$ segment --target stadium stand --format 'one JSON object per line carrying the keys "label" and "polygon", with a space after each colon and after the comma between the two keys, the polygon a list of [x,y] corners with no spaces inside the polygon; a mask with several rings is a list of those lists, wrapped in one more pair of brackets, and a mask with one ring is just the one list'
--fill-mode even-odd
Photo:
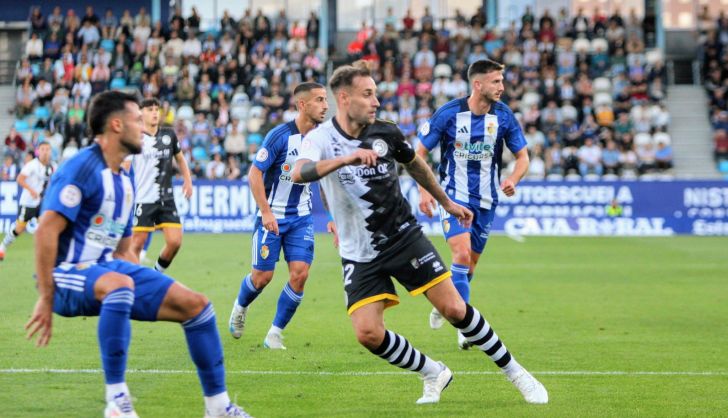
{"label": "stadium stand", "polygon": [[709,106],[709,117],[713,130],[714,156],[719,170],[728,179],[728,17],[724,9],[717,18],[712,18],[707,10],[703,11],[699,34],[700,54],[703,84],[707,95]]}
{"label": "stadium stand", "polygon": [[[381,31],[364,23],[347,49],[348,60],[365,59],[374,64],[381,97],[380,117],[394,120],[414,144],[418,129],[442,103],[467,94],[466,69],[471,62],[486,56],[506,64],[506,90],[503,96],[523,125],[533,163],[528,177],[535,179],[590,178],[606,175],[627,178],[658,172],[670,172],[672,165],[672,142],[667,130],[671,119],[664,102],[667,96],[667,72],[661,52],[645,49],[643,22],[637,15],[586,16],[582,10],[572,17],[563,9],[556,15],[533,16],[530,11],[508,29],[485,28],[480,14],[467,18],[458,12],[455,17],[436,22],[428,12],[416,23],[409,13],[400,20],[389,14]],[[90,6],[80,19],[73,10],[54,9],[47,17],[41,8],[34,8],[29,19],[30,35],[17,71],[15,128],[31,150],[41,140],[50,140],[55,160],[62,161],[88,143],[84,123],[85,107],[91,94],[110,88],[136,90],[146,97],[158,97],[163,101],[162,121],[176,130],[186,157],[203,177],[209,161],[229,162],[228,155],[234,155],[239,167],[228,167],[230,172],[246,173],[250,159],[271,127],[296,115],[290,99],[293,88],[301,81],[325,82],[324,62],[317,49],[318,18],[313,13],[307,22],[289,21],[283,9],[274,17],[248,11],[237,21],[225,13],[215,30],[200,32],[200,15],[196,12],[185,18],[178,9],[167,22],[154,24],[144,9],[117,17],[109,10],[100,18]],[[728,152],[725,130],[725,87],[725,74],[716,60],[725,39],[725,16],[705,41],[706,87],[713,96],[716,158],[724,158]]]}

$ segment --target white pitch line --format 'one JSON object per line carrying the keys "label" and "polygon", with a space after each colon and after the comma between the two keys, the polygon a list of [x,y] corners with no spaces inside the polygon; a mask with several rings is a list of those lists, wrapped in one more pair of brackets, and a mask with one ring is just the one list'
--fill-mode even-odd
{"label": "white pitch line", "polygon": [[[728,371],[705,371],[701,372],[695,371],[536,371],[531,374],[538,375],[571,376],[728,376]],[[322,371],[287,371],[265,370],[258,371],[254,370],[228,370],[226,374],[253,375],[282,375],[325,376],[369,376],[392,375],[408,375],[412,372],[388,371],[359,372],[355,371],[332,372]],[[0,369],[0,374],[39,374],[43,373],[56,374],[99,374],[104,372],[100,369],[64,369],[42,368],[11,368],[9,369]],[[150,369],[129,369],[125,373],[138,374],[196,374],[196,370]],[[503,373],[496,371],[454,371],[453,374],[464,375],[500,375]]]}

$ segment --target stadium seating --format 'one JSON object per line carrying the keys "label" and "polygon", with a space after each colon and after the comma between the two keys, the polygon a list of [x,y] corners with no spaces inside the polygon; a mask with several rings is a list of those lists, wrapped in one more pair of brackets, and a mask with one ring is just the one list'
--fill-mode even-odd
{"label": "stadium seating", "polygon": [[[395,92],[393,112],[399,112],[400,123],[414,119],[419,126],[445,101],[467,94],[467,82],[462,79],[464,64],[478,58],[475,46],[481,43],[490,58],[506,63],[506,98],[524,125],[535,124],[543,138],[553,130],[556,140],[563,143],[565,133],[560,121],[571,119],[580,135],[572,145],[578,148],[586,136],[596,138],[599,146],[605,146],[608,137],[616,141],[623,155],[635,151],[630,147],[671,141],[661,125],[639,125],[638,113],[629,116],[630,126],[626,132],[614,122],[622,111],[634,104],[660,103],[665,91],[653,96],[651,92],[655,79],[661,79],[663,90],[666,83],[662,51],[646,50],[640,41],[606,38],[592,27],[577,35],[570,19],[551,26],[559,29],[553,43],[533,26],[483,31],[481,38],[464,38],[455,31],[455,22],[445,18],[445,27],[438,27],[431,33],[414,32],[413,37],[391,36],[398,28],[391,24],[378,32],[367,26],[359,32],[361,46],[375,45],[377,53],[364,55],[362,48],[352,50],[349,61],[363,57],[378,63],[377,80],[390,73],[390,86]],[[73,44],[63,46],[58,53],[48,52],[47,61],[34,59],[19,67],[19,87],[26,78],[34,88],[41,77],[53,84],[53,99],[41,105],[35,98],[31,119],[19,117],[15,127],[27,138],[40,120],[41,138],[67,129],[69,112],[80,100],[72,91],[81,79],[90,79],[100,61],[107,61],[111,76],[90,82],[96,87],[139,91],[142,95],[159,97],[167,104],[162,120],[172,125],[180,138],[186,156],[192,160],[207,157],[214,135],[223,144],[227,130],[216,125],[243,119],[248,142],[257,144],[289,105],[288,101],[279,107],[266,100],[274,83],[288,100],[296,83],[307,80],[325,82],[315,37],[304,36],[305,42],[291,34],[292,20],[276,34],[275,24],[259,29],[255,20],[243,19],[225,31],[216,26],[202,33],[183,26],[180,40],[171,40],[167,22],[163,22],[161,33],[138,30],[133,23],[114,29],[115,39],[103,38],[96,44],[82,45],[83,39],[75,39]],[[212,128],[200,151],[193,152],[189,139],[197,113],[202,113]],[[435,56],[434,66],[412,68],[423,43]],[[547,179],[576,179],[566,166],[546,167]],[[414,91],[413,107],[418,114],[405,114],[413,110],[400,109],[402,91]],[[558,117],[555,124],[544,117],[549,100],[556,100]],[[413,80],[413,90],[399,84],[407,71]],[[39,37],[47,42],[55,27],[49,26]],[[544,160],[553,139],[538,148]],[[633,142],[622,142],[625,132],[635,137]],[[218,73],[217,64],[227,65],[225,73]],[[126,38],[124,45],[117,45],[118,35]],[[619,43],[625,54],[614,54]],[[435,34],[445,42],[431,42]],[[556,65],[547,65],[544,57],[549,57]],[[101,47],[110,55],[97,55]],[[599,122],[590,126],[589,115]],[[224,98],[226,112],[219,112]],[[246,155],[242,164],[247,164],[252,156]],[[228,42],[237,36],[240,44]],[[629,169],[623,175],[632,176]],[[420,75],[431,74],[432,79]]]}

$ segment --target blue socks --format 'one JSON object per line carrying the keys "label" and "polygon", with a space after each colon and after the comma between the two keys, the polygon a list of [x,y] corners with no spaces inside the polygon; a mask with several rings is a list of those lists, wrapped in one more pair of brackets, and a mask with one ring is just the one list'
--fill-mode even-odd
{"label": "blue socks", "polygon": [[98,325],[98,338],[106,384],[114,384],[124,382],[124,377],[131,333],[130,315],[134,301],[134,293],[132,289],[125,287],[109,292],[102,301]]}
{"label": "blue socks", "polygon": [[469,304],[470,296],[470,287],[468,274],[469,270],[468,266],[457,264],[452,264],[451,268],[452,276],[452,280],[454,285],[465,302]]}
{"label": "blue socks", "polygon": [[191,357],[196,366],[203,390],[204,396],[213,396],[225,392],[225,372],[223,362],[223,351],[216,324],[215,313],[211,302],[195,317],[182,323]]}
{"label": "blue socks", "polygon": [[260,290],[256,289],[252,281],[252,276],[250,273],[246,275],[241,284],[239,293],[238,298],[238,304],[243,307],[247,307],[251,303],[254,301],[261,292]]}
{"label": "blue socks", "polygon": [[286,283],[278,299],[276,315],[273,321],[273,325],[283,330],[292,318],[301,302],[304,294],[295,292],[290,286],[290,283]]}

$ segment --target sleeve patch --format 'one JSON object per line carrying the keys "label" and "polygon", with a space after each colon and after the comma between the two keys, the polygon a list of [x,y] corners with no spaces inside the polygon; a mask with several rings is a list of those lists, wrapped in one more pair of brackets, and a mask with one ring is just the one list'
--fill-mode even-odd
{"label": "sleeve patch", "polygon": [[420,134],[423,136],[425,136],[429,134],[430,130],[430,123],[431,122],[427,121],[420,127]]}
{"label": "sleeve patch", "polygon": [[59,199],[62,204],[67,207],[70,208],[76,207],[80,204],[82,196],[81,190],[75,185],[71,184],[67,184],[61,191],[59,195]]}
{"label": "sleeve patch", "polygon": [[256,160],[259,162],[265,162],[268,158],[268,154],[269,156],[268,150],[265,148],[261,148],[258,152],[256,156]]}

